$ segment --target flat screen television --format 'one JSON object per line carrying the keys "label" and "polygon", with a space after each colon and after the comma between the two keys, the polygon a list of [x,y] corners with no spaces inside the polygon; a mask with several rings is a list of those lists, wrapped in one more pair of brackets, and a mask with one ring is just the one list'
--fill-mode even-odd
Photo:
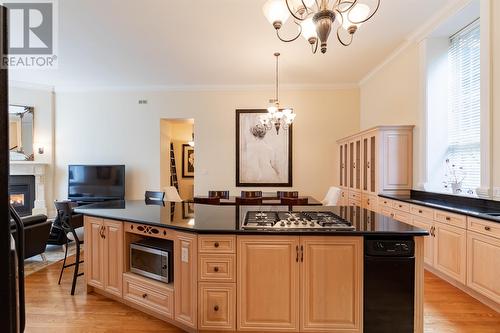
{"label": "flat screen television", "polygon": [[86,201],[123,200],[125,195],[125,165],[69,165],[68,176],[68,199],[75,201]]}

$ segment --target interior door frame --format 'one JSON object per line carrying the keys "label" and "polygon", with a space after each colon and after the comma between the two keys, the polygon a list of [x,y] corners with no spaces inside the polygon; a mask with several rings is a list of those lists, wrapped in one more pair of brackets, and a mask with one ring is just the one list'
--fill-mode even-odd
{"label": "interior door frame", "polygon": [[[12,271],[12,259],[10,253],[11,245],[10,216],[8,202],[9,155],[8,144],[8,70],[0,68],[0,298],[3,304],[7,304],[0,313],[0,323],[3,332],[14,332],[17,326],[16,322],[16,318],[15,297],[11,290],[12,281],[16,278],[16,272]],[[7,48],[7,11],[5,7],[0,6],[0,39],[1,55],[5,55]]]}

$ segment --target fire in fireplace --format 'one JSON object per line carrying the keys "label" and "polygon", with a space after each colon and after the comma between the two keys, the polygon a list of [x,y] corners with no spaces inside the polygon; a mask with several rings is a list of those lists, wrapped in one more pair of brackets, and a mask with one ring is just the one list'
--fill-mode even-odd
{"label": "fire in fireplace", "polygon": [[20,216],[24,216],[31,215],[34,207],[35,195],[35,177],[31,175],[15,175],[9,177],[9,192],[10,202],[16,210]]}

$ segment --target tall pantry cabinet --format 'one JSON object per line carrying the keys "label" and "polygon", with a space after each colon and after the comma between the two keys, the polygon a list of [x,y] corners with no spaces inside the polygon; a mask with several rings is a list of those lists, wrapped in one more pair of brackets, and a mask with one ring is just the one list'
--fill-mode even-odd
{"label": "tall pantry cabinet", "polygon": [[413,145],[413,126],[378,126],[338,140],[340,166],[339,183],[341,190],[341,195],[339,205],[355,205],[378,212],[377,199],[377,194],[408,194],[412,187]]}

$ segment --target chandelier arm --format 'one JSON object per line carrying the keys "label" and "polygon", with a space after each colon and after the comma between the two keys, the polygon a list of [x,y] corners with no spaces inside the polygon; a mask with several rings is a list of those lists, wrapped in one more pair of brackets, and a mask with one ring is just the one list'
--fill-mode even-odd
{"label": "chandelier arm", "polygon": [[292,11],[290,6],[289,4],[289,0],[285,0],[285,2],[287,6],[289,12],[295,19],[299,21],[303,21],[304,19],[299,17]]}
{"label": "chandelier arm", "polygon": [[281,40],[283,42],[292,42],[298,39],[300,36],[302,32],[302,27],[299,23],[295,22],[299,27],[299,30],[298,34],[294,37],[290,39],[285,39],[281,37],[279,33],[279,29],[276,30],[276,34],[279,40]]}
{"label": "chandelier arm", "polygon": [[[359,0],[354,0],[342,1],[340,0],[337,6],[337,11],[340,13],[345,13],[351,10],[358,1]],[[347,8],[343,10],[339,9],[339,6],[343,4],[350,4]]]}
{"label": "chandelier arm", "polygon": [[344,46],[348,46],[352,43],[353,39],[353,34],[350,34],[351,37],[350,38],[349,42],[344,42],[340,36],[339,32],[342,26],[339,26],[337,29],[337,38],[340,43]]}
{"label": "chandelier arm", "polygon": [[350,21],[355,25],[364,23],[371,19],[377,12],[380,7],[381,1],[382,0],[378,0],[377,5],[373,13],[363,20],[358,22],[356,22]]}
{"label": "chandelier arm", "polygon": [[319,44],[317,39],[314,45],[311,45],[312,53],[315,54],[316,54],[316,53],[318,49],[318,46]]}
{"label": "chandelier arm", "polygon": [[301,0],[302,3],[306,12],[306,14],[309,14],[309,10],[304,1],[305,0]]}

